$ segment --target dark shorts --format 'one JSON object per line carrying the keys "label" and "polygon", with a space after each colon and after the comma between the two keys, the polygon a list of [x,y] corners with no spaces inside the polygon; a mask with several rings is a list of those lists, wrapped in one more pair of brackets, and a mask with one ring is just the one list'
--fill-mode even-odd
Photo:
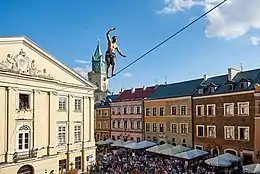
{"label": "dark shorts", "polygon": [[115,65],[115,61],[116,57],[115,53],[111,53],[107,51],[106,54],[105,58],[107,66],[111,66],[110,65],[114,66]]}

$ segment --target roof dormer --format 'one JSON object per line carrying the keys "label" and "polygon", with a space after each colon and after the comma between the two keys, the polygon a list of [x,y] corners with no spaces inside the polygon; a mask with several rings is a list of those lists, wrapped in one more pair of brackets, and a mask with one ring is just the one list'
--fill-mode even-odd
{"label": "roof dormer", "polygon": [[234,88],[235,82],[231,80],[228,80],[228,82],[226,82],[227,91],[232,91]]}
{"label": "roof dormer", "polygon": [[240,89],[243,89],[241,90],[246,89],[250,86],[251,83],[250,80],[247,79],[243,77],[239,82],[240,84]]}
{"label": "roof dormer", "polygon": [[217,88],[219,86],[213,83],[211,83],[208,85],[208,89],[210,93],[216,92],[215,91]]}

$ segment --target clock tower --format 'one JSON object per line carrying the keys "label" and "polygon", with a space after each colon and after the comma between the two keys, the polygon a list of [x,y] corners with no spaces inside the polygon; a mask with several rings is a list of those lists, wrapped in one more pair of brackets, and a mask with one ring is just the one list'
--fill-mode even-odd
{"label": "clock tower", "polygon": [[92,57],[92,72],[91,70],[88,74],[88,79],[91,83],[95,84],[98,88],[95,92],[95,102],[99,102],[105,98],[108,94],[109,93],[108,88],[108,81],[106,71],[106,66],[105,61],[103,58],[100,46],[100,42],[98,41],[97,47],[93,56]]}

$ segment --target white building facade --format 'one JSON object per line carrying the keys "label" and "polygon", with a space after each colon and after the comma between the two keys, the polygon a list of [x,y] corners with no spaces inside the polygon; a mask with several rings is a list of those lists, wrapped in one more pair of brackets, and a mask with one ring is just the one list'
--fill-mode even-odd
{"label": "white building facade", "polygon": [[0,120],[0,174],[13,174],[18,173],[35,174],[58,173],[60,169],[76,168],[80,171],[84,171],[95,159],[94,120],[94,92],[97,87],[67,67],[58,60],[25,37],[7,37],[0,39]]}

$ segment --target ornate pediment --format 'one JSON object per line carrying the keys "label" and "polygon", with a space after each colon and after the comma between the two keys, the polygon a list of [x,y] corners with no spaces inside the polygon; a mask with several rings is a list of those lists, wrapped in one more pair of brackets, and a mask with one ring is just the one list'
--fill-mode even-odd
{"label": "ornate pediment", "polygon": [[42,77],[52,79],[54,78],[49,75],[51,74],[48,74],[46,69],[38,69],[35,60],[31,60],[21,48],[21,51],[16,55],[7,54],[6,60],[0,62],[0,70],[5,71],[7,71],[21,74],[35,76]]}

